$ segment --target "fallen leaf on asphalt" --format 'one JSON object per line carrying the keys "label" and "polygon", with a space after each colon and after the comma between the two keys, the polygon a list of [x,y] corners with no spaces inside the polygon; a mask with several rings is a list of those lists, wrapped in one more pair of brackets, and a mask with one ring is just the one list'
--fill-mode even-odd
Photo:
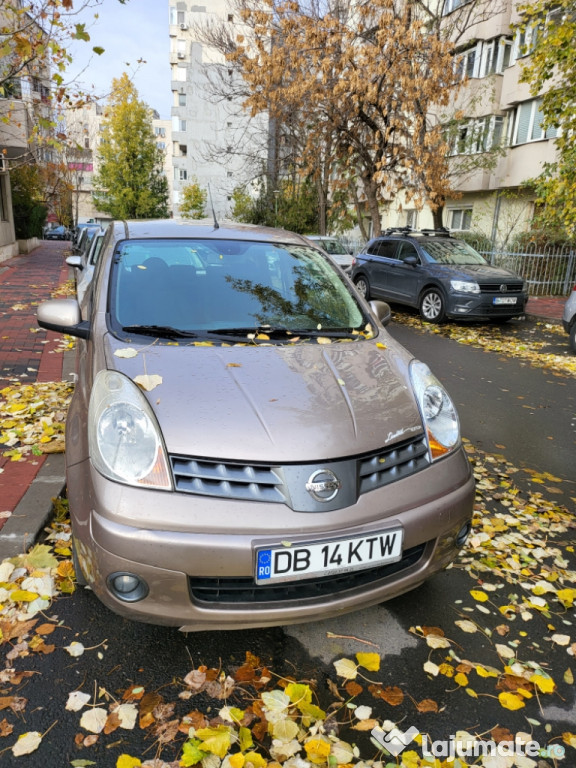
{"label": "fallen leaf on asphalt", "polygon": [[141,374],[143,375],[138,375],[133,379],[136,384],[142,389],[146,391],[151,391],[161,384],[162,384],[163,380],[161,376],[154,374],[150,375],[146,374]]}
{"label": "fallen leaf on asphalt", "polygon": [[80,722],[80,726],[88,731],[96,734],[101,733],[105,726],[108,715],[107,710],[102,708],[92,708],[83,713]]}
{"label": "fallen leaf on asphalt", "polygon": [[38,749],[42,740],[42,735],[36,731],[23,734],[19,737],[17,742],[12,747],[12,751],[15,756],[20,756],[32,753],[33,752]]}

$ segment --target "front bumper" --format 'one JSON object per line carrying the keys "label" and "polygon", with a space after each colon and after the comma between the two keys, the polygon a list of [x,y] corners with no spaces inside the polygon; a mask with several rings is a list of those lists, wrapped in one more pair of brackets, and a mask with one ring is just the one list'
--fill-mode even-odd
{"label": "front bumper", "polygon": [[510,298],[516,299],[515,304],[499,304],[494,301],[508,297],[493,293],[476,294],[452,293],[448,295],[446,314],[453,319],[460,318],[487,319],[507,317],[511,318],[525,314],[525,308],[528,298],[527,294],[516,294]]}
{"label": "front bumper", "polygon": [[[76,548],[86,578],[99,599],[112,610],[130,619],[196,630],[231,629],[271,626],[316,620],[367,607],[399,595],[419,585],[437,571],[447,566],[461,549],[456,537],[471,519],[475,485],[463,449],[408,478],[362,495],[354,506],[323,513],[298,513],[283,505],[211,498],[122,486],[102,478],[87,461],[68,468],[68,490]],[[366,535],[399,526],[403,528],[405,561],[389,569],[359,572],[361,578],[341,579],[320,589],[322,580],[294,581],[263,588],[253,583],[257,547],[288,541],[292,544]],[[135,574],[147,584],[147,596],[135,602],[123,602],[108,587],[109,575],[117,573]]]}

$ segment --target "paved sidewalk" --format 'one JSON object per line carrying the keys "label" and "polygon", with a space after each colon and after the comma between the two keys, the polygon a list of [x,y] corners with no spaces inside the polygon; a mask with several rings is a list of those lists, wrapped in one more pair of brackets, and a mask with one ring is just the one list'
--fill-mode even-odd
{"label": "paved sidewalk", "polygon": [[[70,271],[64,260],[70,249],[70,243],[44,241],[32,252],[0,263],[0,390],[12,384],[57,381],[62,379],[64,355],[61,348],[62,335],[37,328],[36,309],[39,303],[52,297],[55,291],[68,279]],[[51,511],[51,498],[59,494],[64,484],[64,458],[62,454],[32,456],[23,461],[14,462],[4,457],[0,445],[0,561],[5,557],[25,551],[27,545],[32,543]]]}
{"label": "paved sidewalk", "polygon": [[[61,346],[61,335],[39,329],[36,322],[36,306],[52,296],[60,285],[69,279],[71,271],[65,263],[65,257],[71,248],[69,243],[44,241],[41,245],[30,254],[16,257],[0,264],[0,389],[16,382],[57,381],[69,377],[70,356],[63,354]],[[24,552],[35,540],[51,513],[51,500],[61,492],[65,485],[64,454],[32,456],[24,461],[13,462],[3,456],[0,445],[0,560]],[[526,315],[541,318],[557,323],[561,321],[565,298],[534,297],[529,300]]]}

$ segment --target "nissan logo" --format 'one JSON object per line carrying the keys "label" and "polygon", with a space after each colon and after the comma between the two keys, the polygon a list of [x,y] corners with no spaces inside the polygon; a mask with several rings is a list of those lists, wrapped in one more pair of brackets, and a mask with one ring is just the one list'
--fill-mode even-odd
{"label": "nissan logo", "polygon": [[316,471],[310,476],[306,485],[306,489],[315,500],[321,502],[328,502],[334,499],[342,486],[341,482],[331,470],[326,469],[322,469]]}
{"label": "nissan logo", "polygon": [[508,289],[508,286],[505,284],[501,284],[500,287],[500,292],[502,293],[506,293]]}

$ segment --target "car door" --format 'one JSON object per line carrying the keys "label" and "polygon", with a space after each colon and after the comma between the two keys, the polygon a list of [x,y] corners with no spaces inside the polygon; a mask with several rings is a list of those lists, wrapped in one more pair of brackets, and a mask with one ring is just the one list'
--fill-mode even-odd
{"label": "car door", "polygon": [[390,239],[383,239],[376,241],[369,246],[367,253],[369,261],[366,266],[372,294],[382,298],[393,300],[394,295],[390,279],[394,264],[398,241]]}
{"label": "car door", "polygon": [[[416,305],[419,292],[419,285],[421,273],[420,264],[420,258],[414,244],[408,241],[400,243],[396,255],[390,277],[391,289],[400,302]],[[417,260],[417,264],[405,262],[408,257],[415,257]]]}

